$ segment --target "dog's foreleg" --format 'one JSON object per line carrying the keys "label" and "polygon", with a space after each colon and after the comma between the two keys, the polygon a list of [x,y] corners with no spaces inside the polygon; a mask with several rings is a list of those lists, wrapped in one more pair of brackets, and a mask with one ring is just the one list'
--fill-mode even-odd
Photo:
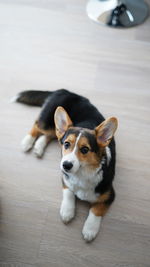
{"label": "dog's foreleg", "polygon": [[75,214],[75,196],[73,192],[69,189],[65,187],[64,189],[63,187],[63,199],[61,204],[60,213],[61,218],[64,223],[68,223],[70,220],[74,218]]}
{"label": "dog's foreleg", "polygon": [[89,212],[89,214],[85,222],[82,232],[84,239],[88,242],[92,241],[97,235],[100,229],[101,222],[102,218],[102,216],[104,216],[107,211],[108,207],[106,204],[102,203],[97,203],[92,206]]}

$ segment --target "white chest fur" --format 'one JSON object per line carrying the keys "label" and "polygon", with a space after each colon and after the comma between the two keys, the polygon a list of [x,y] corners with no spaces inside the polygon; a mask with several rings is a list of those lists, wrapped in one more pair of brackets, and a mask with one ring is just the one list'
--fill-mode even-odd
{"label": "white chest fur", "polygon": [[99,194],[97,195],[95,192],[95,188],[98,184],[98,183],[102,181],[103,177],[103,172],[104,171],[100,170],[95,173],[87,172],[88,173],[82,172],[77,173],[79,174],[69,174],[69,176],[64,175],[63,178],[64,181],[66,185],[79,199],[84,200],[90,202],[95,202]]}

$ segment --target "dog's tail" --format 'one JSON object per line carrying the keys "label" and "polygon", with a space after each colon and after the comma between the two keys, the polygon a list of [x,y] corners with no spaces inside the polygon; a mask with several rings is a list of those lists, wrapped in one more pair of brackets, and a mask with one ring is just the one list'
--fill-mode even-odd
{"label": "dog's tail", "polygon": [[47,98],[49,96],[53,93],[49,91],[27,90],[21,92],[11,99],[11,102],[17,102],[22,103],[33,106],[42,106]]}

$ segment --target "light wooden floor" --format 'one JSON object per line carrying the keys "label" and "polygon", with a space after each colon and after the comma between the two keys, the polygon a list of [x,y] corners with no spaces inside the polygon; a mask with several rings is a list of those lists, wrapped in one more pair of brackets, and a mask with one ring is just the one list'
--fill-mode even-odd
{"label": "light wooden floor", "polygon": [[[150,129],[150,18],[141,26],[127,30],[118,30],[102,27],[89,20],[85,12],[86,0],[49,0],[45,1],[23,0],[0,0],[0,127],[0,213],[0,266],[32,267],[96,267],[119,267],[146,267],[150,266]],[[67,226],[60,221],[59,214],[59,208],[61,200],[61,177],[59,168],[60,152],[57,142],[53,142],[48,148],[42,160],[36,159],[32,153],[26,154],[22,153],[20,147],[21,140],[30,128],[40,109],[16,104],[10,104],[9,99],[21,90],[33,88],[54,90],[61,87],[86,95],[102,111],[105,116],[117,116],[119,120],[119,129],[116,136],[117,146],[117,166],[114,186],[116,191],[116,200],[109,212],[103,220],[100,234],[92,244],[86,244],[82,238],[81,231],[88,212],[88,204],[78,202],[76,219]]]}

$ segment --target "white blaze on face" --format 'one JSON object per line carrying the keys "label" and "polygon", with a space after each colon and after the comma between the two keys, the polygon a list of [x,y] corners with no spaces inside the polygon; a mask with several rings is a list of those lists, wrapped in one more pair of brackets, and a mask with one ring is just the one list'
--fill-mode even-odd
{"label": "white blaze on face", "polygon": [[80,163],[76,155],[76,154],[78,147],[78,143],[80,138],[82,134],[83,133],[79,133],[79,135],[77,137],[74,148],[72,152],[64,156],[63,157],[61,161],[61,162],[60,166],[62,171],[64,171],[63,164],[66,161],[73,164],[73,167],[72,167],[70,172],[72,173],[76,173],[78,170],[80,166]]}

